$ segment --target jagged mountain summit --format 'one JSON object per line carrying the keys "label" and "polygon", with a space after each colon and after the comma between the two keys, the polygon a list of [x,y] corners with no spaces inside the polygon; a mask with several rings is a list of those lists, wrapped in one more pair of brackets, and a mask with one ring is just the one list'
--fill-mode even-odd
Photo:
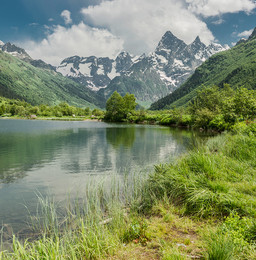
{"label": "jagged mountain summit", "polygon": [[136,57],[133,57],[127,52],[121,52],[116,58],[115,60],[107,57],[97,57],[93,56],[87,57],[83,57],[75,56],[64,59],[61,63],[57,68],[57,71],[61,73],[61,74],[89,87],[91,90],[97,91],[103,88],[106,88],[113,78],[117,76],[123,75],[134,63],[134,58],[136,59]]}
{"label": "jagged mountain summit", "polygon": [[212,56],[195,70],[193,74],[186,82],[172,93],[159,100],[151,105],[151,109],[155,110],[164,109],[186,105],[190,101],[197,95],[197,91],[206,86],[217,85],[215,86],[223,87],[227,84],[234,88],[239,88],[244,87],[250,89],[256,89],[255,74],[256,76],[256,27],[247,40],[243,38],[232,48],[224,52],[218,53]]}
{"label": "jagged mountain summit", "polygon": [[9,42],[7,43],[3,43],[1,40],[0,42],[0,50],[24,61],[29,63],[35,67],[51,70],[56,71],[56,68],[53,66],[44,62],[45,61],[39,60],[35,60],[30,57],[30,56],[24,49],[17,46],[16,45]]}
{"label": "jagged mountain summit", "polygon": [[155,51],[146,56],[143,57],[129,68],[127,72],[120,76],[112,80],[104,92],[105,97],[107,98],[115,91],[117,91],[123,95],[127,92],[134,93],[138,100],[138,101],[148,102],[153,102],[167,95],[179,87],[195,70],[199,66],[212,55],[218,52],[223,51],[229,48],[228,46],[223,47],[221,44],[213,43],[207,46],[197,37],[192,43],[188,45],[168,31],[164,34]]}
{"label": "jagged mountain summit", "polygon": [[84,85],[95,91],[98,91],[107,98],[112,94],[115,90],[122,94],[129,92],[134,94],[140,101],[150,102],[154,101],[168,94],[177,88],[193,73],[195,69],[211,56],[216,53],[228,49],[227,45],[224,47],[217,43],[213,43],[207,46],[197,37],[192,43],[188,45],[183,41],[178,38],[169,31],[167,31],[160,41],[154,52],[147,55],[144,54],[139,57],[132,57],[128,52],[121,52],[114,60],[107,57],[103,58],[93,56],[89,57],[83,57],[75,56],[64,59],[57,68],[57,71],[70,78]]}
{"label": "jagged mountain summit", "polygon": [[[88,106],[92,108],[99,107],[104,108],[105,104],[105,99],[100,96],[86,87],[71,80],[52,70],[42,68],[38,68],[34,66],[27,61],[28,58],[22,49],[18,49],[10,45],[5,45],[4,51],[0,50],[0,95],[7,98],[23,100],[34,105],[39,105],[43,104],[54,105],[58,104],[62,102],[67,102],[71,105],[83,107],[87,107]],[[20,59],[24,57],[24,60]]]}
{"label": "jagged mountain summit", "polygon": [[114,59],[107,57],[97,57],[93,56],[87,57],[83,57],[75,56],[64,59],[59,66],[55,67],[40,60],[34,60],[28,55],[24,49],[18,47],[13,44],[0,42],[0,50],[10,54],[37,67],[61,73],[62,75],[71,79],[96,92],[107,99],[114,91],[118,91],[122,96],[128,92],[134,94],[138,101],[147,106],[177,89],[195,70],[199,66],[212,55],[216,53],[228,49],[215,42],[207,46],[197,37],[191,44],[187,44],[178,38],[168,30],[161,39],[154,52],[147,55],[133,56],[127,52],[123,51]]}
{"label": "jagged mountain summit", "polygon": [[32,60],[32,59],[27,53],[24,49],[21,48],[16,46],[17,45],[12,44],[9,42],[5,44],[4,43],[0,41],[0,50],[2,50],[2,51],[12,55],[13,56],[28,62]]}
{"label": "jagged mountain summit", "polygon": [[193,73],[195,69],[211,56],[216,53],[228,49],[229,47],[214,43],[207,46],[202,42],[198,35],[192,43],[188,45],[168,31],[164,35],[156,48],[155,52],[151,53],[147,58],[152,65],[154,69],[158,72],[161,78],[170,88],[172,90],[178,87]]}

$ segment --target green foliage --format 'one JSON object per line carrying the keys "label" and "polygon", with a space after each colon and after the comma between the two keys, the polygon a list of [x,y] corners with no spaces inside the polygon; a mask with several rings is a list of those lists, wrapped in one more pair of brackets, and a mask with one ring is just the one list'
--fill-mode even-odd
{"label": "green foliage", "polygon": [[[26,102],[18,100],[11,100],[6,98],[0,97],[0,115],[4,116],[8,116],[8,112],[12,116],[26,117],[30,117],[32,115],[40,116],[45,117],[74,117],[72,116],[79,117],[87,117],[91,115],[91,111],[89,107],[85,108],[85,109],[68,105],[66,102],[63,102],[58,105],[54,106],[50,106],[42,104],[38,106],[33,106]],[[93,112],[96,117],[102,117],[104,114],[104,112],[98,109],[94,109]]]}
{"label": "green foliage", "polygon": [[146,236],[147,224],[142,220],[140,221],[136,219],[137,220],[133,220],[124,232],[122,240],[126,243],[133,241],[142,243],[142,244],[146,243],[146,242],[148,239],[147,234]]}
{"label": "green foliage", "polygon": [[115,91],[112,95],[107,101],[106,106],[106,112],[105,119],[109,121],[118,121],[116,122],[122,121],[125,117],[125,106],[124,101],[121,95]]}
{"label": "green foliage", "polygon": [[221,231],[226,235],[228,235],[235,245],[239,246],[242,249],[248,247],[250,243],[256,239],[256,224],[255,219],[254,219],[247,217],[240,217],[237,213],[233,213],[225,219],[225,221],[221,227]]}
{"label": "green foliage", "polygon": [[[170,110],[155,111],[143,110],[135,111],[135,99],[133,95],[126,94],[123,98],[116,91],[107,102],[107,111],[105,119],[109,121],[124,121],[134,123],[140,123],[159,124],[169,126],[191,127],[216,130],[217,131],[231,130],[237,124],[241,121],[247,121],[248,124],[256,118],[256,90],[250,90],[243,88],[234,90],[227,84],[222,88],[215,86],[204,88],[198,92],[196,97],[190,102],[187,108],[174,108]],[[247,129],[247,131],[255,132],[254,124],[251,125],[251,130]]]}
{"label": "green foliage", "polygon": [[2,115],[6,112],[6,108],[4,104],[1,104],[0,109],[0,115]]}
{"label": "green foliage", "polygon": [[256,235],[256,226],[255,219],[253,218],[243,216],[239,216],[238,213],[231,213],[225,220],[217,229],[215,233],[211,232],[209,237],[206,237],[206,248],[207,246],[206,257],[208,259],[248,259],[249,251],[254,247]]}
{"label": "green foliage", "polygon": [[254,120],[256,113],[255,106],[256,108],[256,91],[243,88],[236,90],[231,89],[230,87],[226,85],[225,88],[221,89],[215,86],[201,90],[187,108],[192,117],[195,127],[210,128],[220,130],[230,129],[234,124],[240,120]]}
{"label": "green foliage", "polygon": [[128,115],[132,113],[135,109],[136,105],[136,100],[133,94],[125,93],[127,94],[123,97],[117,92],[115,91],[112,95],[107,101],[106,105],[106,109],[105,120],[115,122],[119,122],[124,121],[126,120]]}
{"label": "green foliage", "polygon": [[102,110],[98,109],[94,109],[91,113],[92,113],[92,116],[99,117],[103,117],[104,116],[104,112]]}

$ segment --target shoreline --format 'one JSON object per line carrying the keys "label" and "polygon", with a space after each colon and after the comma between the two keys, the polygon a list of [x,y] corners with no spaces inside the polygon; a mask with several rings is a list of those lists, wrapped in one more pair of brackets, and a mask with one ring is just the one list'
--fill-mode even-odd
{"label": "shoreline", "polygon": [[29,120],[34,121],[32,120],[51,121],[93,121],[91,122],[97,121],[102,122],[102,120],[101,119],[85,118],[86,119],[80,118],[72,118],[74,117],[66,118],[57,118],[51,117],[53,118],[43,117],[32,118],[24,117],[1,117],[0,115],[0,120]]}
{"label": "shoreline", "polygon": [[[87,213],[76,218],[73,214],[65,216],[66,225],[60,224],[57,216],[46,226],[38,240],[23,243],[14,238],[13,245],[13,252],[0,252],[0,259],[21,259],[38,258],[42,257],[38,248],[44,249],[44,254],[50,258],[57,255],[61,259],[65,259],[65,255],[75,255],[75,259],[137,259],[138,255],[145,255],[145,259],[172,259],[171,256],[175,256],[179,259],[220,259],[218,258],[208,258],[212,254],[217,254],[221,251],[224,255],[224,259],[234,259],[230,257],[236,255],[244,259],[255,259],[256,255],[253,226],[256,222],[256,204],[254,186],[256,171],[255,167],[256,141],[255,133],[243,129],[244,133],[235,134],[227,133],[212,138],[200,148],[178,158],[174,163],[158,164],[155,168],[155,172],[145,179],[133,179],[134,186],[130,187],[130,193],[125,195],[125,201],[121,201],[114,189],[114,193],[107,195],[98,187],[91,187],[87,194],[94,198],[90,199]],[[50,208],[51,212],[55,212],[54,208]]]}

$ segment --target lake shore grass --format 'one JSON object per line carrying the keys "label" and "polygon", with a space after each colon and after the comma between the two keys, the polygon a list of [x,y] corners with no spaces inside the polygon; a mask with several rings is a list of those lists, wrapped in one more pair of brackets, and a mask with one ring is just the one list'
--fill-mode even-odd
{"label": "lake shore grass", "polygon": [[245,259],[256,259],[256,199],[256,140],[254,128],[245,125],[234,128],[234,133],[226,133],[212,138],[200,147],[182,156],[174,162],[156,166],[154,172],[148,176],[131,176],[124,181],[114,177],[110,184],[91,185],[86,191],[85,200],[82,208],[74,204],[65,211],[64,217],[60,218],[56,206],[50,201],[41,200],[41,212],[35,220],[33,226],[39,234],[38,239],[21,242],[13,237],[13,251],[1,251],[0,259],[128,259]]}

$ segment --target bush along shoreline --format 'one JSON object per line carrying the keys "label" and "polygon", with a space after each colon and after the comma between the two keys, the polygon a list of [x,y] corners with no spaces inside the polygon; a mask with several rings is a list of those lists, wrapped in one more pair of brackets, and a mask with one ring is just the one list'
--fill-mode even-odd
{"label": "bush along shoreline", "polygon": [[224,259],[256,259],[256,253],[256,151],[256,138],[255,123],[248,125],[240,123],[233,128],[233,132],[224,133],[210,139],[202,146],[184,155],[176,161],[168,164],[155,166],[154,172],[149,175],[131,176],[124,182],[113,177],[111,188],[105,189],[103,184],[97,186],[93,185],[87,189],[83,209],[79,206],[67,209],[62,219],[58,215],[58,209],[49,201],[41,200],[42,214],[34,219],[33,227],[40,233],[35,241],[28,240],[21,242],[14,237],[12,251],[1,251],[0,259]]}
{"label": "bush along shoreline", "polygon": [[0,97],[0,117],[7,118],[59,120],[77,120],[81,121],[90,119],[108,122],[113,122],[162,125],[167,126],[198,129],[202,131],[211,131],[215,132],[232,131],[233,127],[239,123],[247,122],[246,124],[252,123],[256,117],[256,90],[249,90],[244,88],[236,89],[232,89],[227,83],[222,89],[216,86],[206,87],[199,91],[194,99],[184,107],[175,108],[170,110],[160,110],[156,111],[146,110],[138,106],[136,99],[133,94],[128,93],[123,97],[115,91],[107,101],[106,106],[106,111],[101,110],[96,108],[92,110],[89,107],[85,108],[79,108],[71,106],[66,103],[61,103],[55,106],[39,105],[41,106],[33,106],[23,101],[6,99]]}
{"label": "bush along shoreline", "polygon": [[116,92],[107,100],[106,112],[103,119],[110,122],[122,122],[135,123],[156,124],[170,126],[193,128],[204,130],[210,130],[220,132],[227,130],[231,130],[237,123],[246,121],[249,124],[256,119],[256,90],[249,90],[244,88],[236,89],[232,89],[227,83],[222,89],[216,86],[206,87],[199,91],[194,99],[184,107],[175,108],[171,110],[163,110],[153,111],[141,109],[135,111],[136,103],[135,95],[127,94],[123,98]]}

